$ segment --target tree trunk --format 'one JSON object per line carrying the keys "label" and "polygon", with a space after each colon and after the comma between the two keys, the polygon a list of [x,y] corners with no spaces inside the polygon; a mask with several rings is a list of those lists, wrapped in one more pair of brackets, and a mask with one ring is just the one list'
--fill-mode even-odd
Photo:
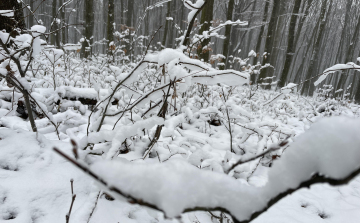
{"label": "tree trunk", "polygon": [[131,31],[133,15],[134,7],[134,0],[128,0],[127,10],[127,14],[126,25],[128,26],[129,30],[129,43],[126,44],[126,55],[130,55],[131,48],[130,43],[131,45]]}
{"label": "tree trunk", "polygon": [[[282,1],[280,0],[275,0],[273,3],[270,21],[268,26],[268,30],[265,42],[265,51],[267,54],[263,59],[262,63],[263,67],[266,64],[270,63],[270,57],[274,55],[270,54],[273,48],[274,44],[275,34],[277,23],[277,19],[279,15],[281,9],[280,5]],[[268,68],[266,69],[262,69],[258,78],[258,82],[262,79],[267,77],[267,69],[271,69],[273,68]]]}
{"label": "tree trunk", "polygon": [[[345,18],[344,27],[342,31],[339,48],[338,51],[337,62],[335,63],[343,63],[352,62],[350,61],[353,55],[349,55],[349,49],[347,49],[347,54],[344,55],[343,53],[347,40],[346,42],[347,37],[346,36],[348,28],[348,26],[350,22],[350,14],[352,2],[352,0],[347,0],[346,9],[346,13]],[[346,79],[346,74],[345,76],[344,72],[341,72],[336,88],[333,90],[335,91],[341,88],[342,88],[345,83]],[[344,58],[345,55],[346,59]],[[350,60],[347,59],[350,58]]]}
{"label": "tree trunk", "polygon": [[[34,15],[31,14],[31,12],[29,12],[30,14],[28,17],[29,28],[31,28],[34,24]],[[34,1],[32,0],[30,0],[29,4],[31,11],[34,11]]]}
{"label": "tree trunk", "polygon": [[[347,56],[348,54],[347,60],[348,62],[352,61],[354,54],[356,44],[360,41],[360,17],[359,15],[356,27],[354,32],[353,37],[349,46]],[[350,98],[352,98],[353,91],[355,86],[356,76],[357,74],[354,73],[352,82],[351,82],[352,84],[350,92],[351,92]],[[359,97],[357,101],[357,103],[360,103],[360,94]],[[359,84],[358,91],[359,91],[360,86]]]}
{"label": "tree trunk", "polygon": [[[257,42],[256,49],[257,56],[254,60],[254,64],[256,64],[259,62],[260,62],[261,55],[260,53],[263,37],[265,30],[265,25],[267,21],[269,7],[270,1],[266,1],[265,4],[264,12],[263,23],[261,27]],[[256,81],[256,75],[252,75],[251,77],[251,81],[254,85]]]}
{"label": "tree trunk", "polygon": [[[319,54],[321,43],[321,41],[323,37],[326,23],[326,12],[328,0],[323,0],[321,7],[321,11],[320,13],[318,33],[312,54],[310,62],[305,79],[308,80],[304,84],[301,91],[301,94],[308,94],[312,81],[309,80],[317,70],[316,67],[318,63],[319,59]],[[312,92],[310,92],[310,95],[312,95]]]}
{"label": "tree trunk", "polygon": [[121,24],[124,25],[125,25],[125,21],[124,10],[124,0],[120,0],[121,15]]}
{"label": "tree trunk", "polygon": [[[203,9],[201,15],[201,28],[199,32],[199,33],[201,36],[203,32],[209,30],[211,26],[211,22],[213,19],[213,14],[214,0],[207,0],[206,3],[206,4]],[[199,58],[204,60],[204,62],[208,62],[209,60],[210,54],[210,50],[208,45],[210,42],[210,38],[204,40],[200,43],[200,47],[198,48],[198,52]]]}
{"label": "tree trunk", "polygon": [[20,3],[16,0],[0,0],[0,10],[15,10],[14,18],[12,18],[4,16],[0,16],[0,30],[6,30],[6,32],[12,34],[10,35],[14,37],[19,33],[15,30],[20,28],[19,32],[20,32],[26,28],[25,26],[23,10],[21,9],[22,7],[21,3]]}
{"label": "tree trunk", "polygon": [[[229,47],[231,34],[231,30],[232,26],[231,25],[227,25],[225,28],[225,38],[223,45],[223,54],[225,57],[224,65],[223,66],[219,66],[220,70],[224,70],[227,66],[228,57],[229,53]],[[227,21],[232,20],[233,16],[234,4],[234,0],[229,0],[227,14]]]}
{"label": "tree trunk", "polygon": [[295,0],[290,22],[289,26],[288,37],[287,49],[285,62],[283,70],[281,74],[280,79],[278,83],[278,87],[280,88],[284,87],[285,84],[288,78],[288,76],[293,56],[295,52],[296,48],[295,41],[294,43],[295,37],[295,31],[298,15],[300,8],[301,4],[301,0]]}
{"label": "tree trunk", "polygon": [[126,24],[129,28],[130,27],[132,26],[132,22],[134,7],[134,0],[128,0],[127,11],[127,17]]}
{"label": "tree trunk", "polygon": [[[251,29],[249,32],[248,37],[247,35],[247,40],[245,42],[246,44],[245,49],[245,53],[249,53],[250,51],[250,49],[252,41],[253,34],[255,30],[256,29]],[[248,21],[249,27],[252,27],[254,23],[253,24],[254,17],[254,13],[256,9],[257,0],[253,0],[255,1],[251,4],[253,4],[249,17]],[[234,20],[236,20],[235,18]]]}
{"label": "tree trunk", "polygon": [[109,0],[108,5],[108,9],[107,26],[107,40],[109,41],[109,45],[114,39],[114,29],[115,15],[114,8],[115,10],[114,0]]}
{"label": "tree trunk", "polygon": [[84,22],[85,27],[84,36],[84,40],[82,44],[81,55],[82,58],[88,58],[91,54],[91,47],[93,34],[94,26],[94,4],[93,0],[86,0],[84,3],[84,9],[85,24]]}
{"label": "tree trunk", "polygon": [[[65,8],[67,7],[63,7],[61,10],[60,15],[61,15],[62,27],[61,34],[62,32],[62,44],[66,44],[67,40],[66,39],[66,29],[67,31],[66,22],[66,13]],[[61,0],[60,3],[60,8],[63,5],[64,1],[65,0]]]}
{"label": "tree trunk", "polygon": [[[162,41],[162,45],[163,47],[167,48],[166,41],[167,35],[169,31],[169,25],[170,21],[166,19],[165,27],[164,32],[164,33]],[[171,16],[171,1],[167,3],[167,12],[166,16],[167,18]]]}
{"label": "tree trunk", "polygon": [[[57,9],[57,0],[53,0],[52,3],[52,20],[53,26],[52,24],[52,29],[51,31],[57,30],[58,28],[58,24],[56,19]],[[55,46],[60,46],[60,38],[59,31],[53,33],[51,37],[51,44]]]}

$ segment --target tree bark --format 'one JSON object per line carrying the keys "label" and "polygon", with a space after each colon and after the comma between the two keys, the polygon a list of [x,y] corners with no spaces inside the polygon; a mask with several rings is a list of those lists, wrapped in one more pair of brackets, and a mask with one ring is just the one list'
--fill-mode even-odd
{"label": "tree bark", "polygon": [[312,54],[309,67],[308,66],[306,77],[305,79],[308,80],[304,84],[301,91],[301,94],[312,95],[312,92],[309,92],[310,86],[312,82],[312,81],[309,80],[317,71],[316,67],[319,61],[319,55],[321,43],[324,34],[326,22],[326,11],[328,3],[328,0],[323,0],[321,7],[321,11],[320,13],[318,33]]}
{"label": "tree bark", "polygon": [[[30,14],[28,17],[29,28],[30,26],[31,28],[34,24],[34,19],[33,15]],[[32,0],[30,0],[29,5],[32,12],[34,9],[34,1]],[[29,13],[31,13],[30,11]]]}
{"label": "tree bark", "polygon": [[86,0],[84,3],[84,9],[85,25],[84,23],[85,28],[84,35],[85,39],[82,44],[81,55],[82,58],[88,58],[91,54],[91,47],[93,34],[94,26],[94,1],[92,0]]}
{"label": "tree bark", "polygon": [[114,8],[115,10],[114,0],[109,0],[108,5],[108,9],[107,26],[107,40],[109,41],[109,45],[114,39],[114,34],[113,36],[114,30],[115,15]]}
{"label": "tree bark", "polygon": [[[227,25],[225,28],[225,35],[226,39],[224,40],[223,47],[223,54],[225,57],[224,65],[219,67],[220,70],[224,70],[227,66],[228,57],[229,53],[229,49],[231,34],[231,30],[232,26],[231,25]],[[230,20],[232,20],[233,16],[234,4],[234,0],[229,0],[227,14],[227,21]]]}
{"label": "tree bark", "polygon": [[[268,26],[268,30],[265,42],[265,46],[264,50],[267,54],[263,59],[262,63],[263,67],[266,64],[270,63],[270,57],[274,55],[271,55],[271,54],[274,44],[275,35],[277,20],[278,17],[281,9],[280,5],[282,1],[280,0],[275,0],[273,3],[270,21]],[[267,69],[271,69],[273,68],[268,68],[266,69],[262,69],[258,78],[258,82],[262,79],[267,77]]]}
{"label": "tree bark", "polygon": [[[207,0],[206,3],[206,4],[202,11],[201,18],[201,28],[199,32],[199,33],[201,36],[203,32],[209,30],[211,26],[211,22],[213,19],[213,14],[214,0]],[[200,47],[198,49],[198,53],[199,59],[201,59],[205,61],[203,62],[207,62],[209,61],[210,53],[210,49],[208,48],[206,48],[210,42],[210,38],[204,40],[200,43]]]}
{"label": "tree bark", "polygon": [[[261,56],[260,53],[262,42],[264,37],[263,37],[265,30],[265,25],[267,21],[268,14],[270,1],[266,1],[265,4],[263,20],[263,23],[261,27],[257,42],[256,49],[257,56],[254,60],[254,64],[256,64],[261,61],[260,60]],[[251,81],[254,85],[256,81],[256,75],[252,75],[251,77]]]}
{"label": "tree bark", "polygon": [[[337,63],[343,63],[352,62],[350,61],[353,55],[349,55],[349,48],[348,48],[346,53],[344,56],[343,52],[347,41],[346,33],[347,35],[348,26],[350,22],[350,13],[352,4],[352,0],[347,0],[346,8],[346,12],[345,19],[344,28],[343,28],[339,46],[338,53]],[[341,72],[336,88],[333,90],[335,91],[343,87],[345,83],[346,79],[346,74],[345,76],[344,72]]]}
{"label": "tree bark", "polygon": [[[57,11],[57,0],[53,0],[52,3],[52,20],[53,24],[51,32],[58,29],[58,24],[56,19]],[[51,44],[55,46],[60,46],[60,37],[59,32],[56,32],[51,35]]]}
{"label": "tree bark", "polygon": [[[166,19],[165,27],[164,32],[163,38],[162,41],[162,46],[166,48],[167,48],[166,42],[168,33],[169,31],[169,25],[170,21]],[[171,1],[167,3],[167,12],[166,17],[170,17],[171,16],[170,12],[171,14]]]}
{"label": "tree bark", "polygon": [[[63,7],[61,10],[60,14],[62,23],[61,23],[63,27],[61,31],[62,35],[62,40],[61,42],[63,45],[67,43],[66,34],[67,30],[66,23],[66,12],[65,8],[67,7]],[[65,0],[61,0],[60,2],[60,6],[58,7],[61,7],[63,5],[64,1]]]}
{"label": "tree bark", "polygon": [[278,83],[278,87],[280,88],[284,87],[285,84],[288,78],[288,76],[290,69],[291,63],[296,49],[295,40],[295,31],[298,15],[300,8],[301,4],[301,0],[295,0],[290,22],[289,26],[288,37],[287,49],[285,62],[284,67],[281,74],[280,79]]}
{"label": "tree bark", "polygon": [[26,26],[25,28],[24,16],[21,3],[20,3],[16,0],[1,0],[0,3],[0,10],[14,10],[14,18],[12,18],[4,16],[0,16],[0,30],[6,30],[7,33],[10,33],[13,37],[17,35],[23,31],[21,30],[25,30]]}

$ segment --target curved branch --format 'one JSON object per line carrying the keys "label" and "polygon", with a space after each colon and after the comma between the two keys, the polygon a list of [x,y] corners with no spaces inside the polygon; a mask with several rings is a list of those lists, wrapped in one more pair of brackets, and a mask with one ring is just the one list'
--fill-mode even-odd
{"label": "curved branch", "polygon": [[[229,214],[233,219],[234,223],[249,223],[265,212],[271,207],[284,198],[293,193],[303,188],[309,188],[313,185],[323,183],[327,183],[333,186],[338,186],[347,184],[357,176],[360,174],[360,167],[342,179],[334,179],[323,176],[319,173],[315,173],[311,178],[301,183],[298,187],[286,190],[280,193],[274,197],[269,200],[265,207],[260,210],[256,211],[251,215],[249,219],[241,221],[237,220],[226,208],[220,207],[208,208],[210,207],[196,207],[185,209],[183,213],[198,211],[220,211]],[[94,173],[89,168],[78,162],[64,153],[58,149],[54,147],[54,151],[93,178],[105,187],[109,191],[126,198],[129,203],[148,207],[161,212],[166,216],[166,213],[154,204],[144,201],[140,198],[137,198],[125,193],[120,189],[110,185],[102,178]]]}
{"label": "curved branch", "polygon": [[185,46],[187,45],[189,40],[192,28],[194,26],[195,20],[198,15],[205,6],[207,3],[207,1],[205,1],[203,5],[202,4],[201,8],[197,9],[196,13],[195,14],[189,24],[185,35],[183,41],[182,45]]}

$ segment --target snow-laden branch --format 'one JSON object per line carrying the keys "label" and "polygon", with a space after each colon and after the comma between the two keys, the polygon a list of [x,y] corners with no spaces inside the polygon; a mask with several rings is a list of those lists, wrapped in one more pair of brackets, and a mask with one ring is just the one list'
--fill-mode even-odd
{"label": "snow-laden branch", "polygon": [[155,8],[155,7],[159,7],[164,6],[162,5],[168,2],[173,1],[171,0],[162,0],[152,5],[147,7],[144,12],[142,17],[140,17],[139,21],[135,30],[135,32],[136,34],[139,29],[147,14],[147,12]]}
{"label": "snow-laden branch", "polygon": [[190,12],[188,15],[188,25],[186,33],[185,31],[185,35],[182,39],[180,45],[186,46],[188,43],[190,37],[191,31],[193,27],[195,20],[195,19],[197,16],[199,14],[206,4],[206,1],[202,0],[197,0],[195,4],[192,4],[191,1],[185,1],[185,0],[183,1],[185,6],[186,7],[192,10]]}
{"label": "snow-laden branch", "polygon": [[9,17],[14,17],[14,11],[12,10],[0,10],[0,16]]}
{"label": "snow-laden branch", "polygon": [[241,183],[230,176],[214,172],[201,170],[185,162],[177,160],[171,160],[165,163],[158,164],[132,163],[123,160],[103,161],[96,162],[89,168],[80,164],[59,151],[56,151],[91,176],[98,182],[100,187],[115,197],[121,199],[125,198],[130,202],[135,203],[163,211],[167,217],[175,217],[185,212],[203,210],[217,210],[226,212],[234,216],[234,221],[243,223],[252,221],[283,198],[301,188],[320,183],[327,183],[333,185],[340,185],[347,184],[360,173],[360,149],[359,127],[360,120],[342,117],[323,119],[312,126],[310,130],[297,138],[295,142],[287,149],[280,160],[276,161],[269,171],[268,182],[264,187],[258,188]]}
{"label": "snow-laden branch", "polygon": [[360,71],[360,66],[355,64],[356,63],[350,62],[346,64],[338,64],[331,67],[327,69],[321,74],[319,78],[314,84],[316,86],[317,86],[323,82],[327,77],[328,75],[339,71],[354,70]]}

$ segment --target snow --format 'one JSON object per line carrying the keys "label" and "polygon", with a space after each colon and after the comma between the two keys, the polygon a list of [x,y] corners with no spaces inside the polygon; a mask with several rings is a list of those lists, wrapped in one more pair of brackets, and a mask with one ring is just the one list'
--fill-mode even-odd
{"label": "snow", "polygon": [[257,55],[255,51],[253,50],[251,50],[248,55],[248,57],[256,57]]}
{"label": "snow", "polygon": [[[0,221],[23,222],[63,222],[71,202],[70,179],[74,179],[74,191],[77,195],[69,222],[157,222],[212,223],[219,222],[211,216],[220,216],[220,211],[182,213],[185,209],[199,207],[208,208],[223,207],[240,220],[245,220],[253,213],[265,207],[269,199],[310,179],[315,173],[340,180],[359,167],[359,143],[360,107],[341,98],[336,100],[323,95],[334,89],[325,86],[314,98],[306,98],[292,92],[298,85],[290,83],[279,92],[257,89],[250,85],[250,75],[270,65],[256,66],[249,64],[251,59],[232,58],[242,66],[242,70],[217,70],[218,61],[225,56],[219,54],[210,56],[216,65],[202,62],[183,46],[176,49],[163,49],[149,48],[147,55],[132,55],[131,63],[119,53],[116,57],[97,53],[90,59],[82,61],[74,50],[80,50],[81,44],[65,44],[61,50],[47,44],[42,36],[47,36],[45,26],[32,26],[30,34],[19,34],[8,42],[10,53],[25,48],[26,54],[15,53],[13,58],[20,58],[19,66],[3,51],[0,57],[0,74],[9,75],[9,65],[15,76],[30,94],[38,133],[32,133],[22,93],[7,83],[5,77],[0,84]],[[354,211],[360,207],[360,182],[358,177],[348,185],[334,188],[327,185],[316,185],[308,189],[301,190],[279,202],[254,221],[259,223],[280,222],[358,222],[360,212]],[[211,37],[223,38],[219,30],[227,25],[247,25],[247,21],[224,21],[199,35],[194,32],[192,42]],[[101,184],[53,151],[55,146],[70,157],[75,157],[80,165],[90,169],[106,182],[107,186]],[[322,82],[332,70],[360,69],[354,62],[328,68],[320,78]],[[190,10],[190,19],[203,4],[203,0],[193,1],[183,1]],[[110,191],[108,187],[115,187],[134,198],[132,202]],[[137,205],[133,201],[143,201],[153,204],[165,213]],[[34,57],[24,78],[20,77],[19,70],[27,67],[30,56]],[[146,11],[170,1],[162,0],[148,7]],[[5,43],[9,38],[8,33],[0,32],[0,39]],[[240,165],[229,171],[235,162],[253,160]],[[119,39],[126,38],[127,34],[116,32]],[[136,34],[139,44],[147,38]],[[267,77],[272,85],[276,84],[275,77]],[[162,130],[158,141],[156,135],[161,126]],[[124,47],[112,41],[120,51]],[[250,51],[249,57],[256,56],[256,52]],[[167,113],[161,114],[160,108],[165,108]],[[106,194],[118,199],[112,201]]]}
{"label": "snow", "polygon": [[148,120],[139,121],[136,123],[129,126],[125,126],[119,127],[113,132],[114,136],[112,146],[109,151],[107,155],[107,159],[109,159],[113,158],[121,146],[121,145],[125,140],[127,138],[136,134],[144,129],[150,129],[157,125],[161,125],[165,122],[162,118],[156,117],[152,117],[154,118],[146,119]]}
{"label": "snow", "polygon": [[[296,188],[302,182],[310,179],[315,172],[334,179],[341,179],[347,176],[360,167],[358,161],[360,157],[359,119],[340,118],[324,119],[313,125],[311,129],[299,137],[287,150],[281,159],[274,163],[274,167],[269,170],[268,182],[262,189],[245,185],[226,175],[201,170],[183,161],[175,160],[160,164],[129,163],[121,160],[107,161],[100,161],[93,164],[91,169],[111,185],[134,197],[156,205],[169,217],[175,217],[181,214],[185,209],[199,207],[206,207],[210,208],[223,207],[230,211],[238,220],[246,220],[255,211],[260,210],[266,206],[266,202],[278,194],[290,188]],[[205,159],[210,157],[200,151],[193,154],[192,162],[198,163],[199,157]],[[217,196],[209,196],[215,194]]]}
{"label": "snow", "polygon": [[207,71],[197,72],[196,76],[193,76],[192,80],[194,83],[198,83],[208,85],[213,85],[219,83],[225,84],[229,86],[237,86],[247,84],[249,83],[250,75],[247,73],[240,72],[232,70],[228,70],[224,71],[212,70],[214,71]]}
{"label": "snow", "polygon": [[31,27],[31,31],[33,32],[33,36],[36,37],[40,36],[41,34],[45,33],[46,29],[46,27],[44,26],[39,25],[35,25]]}
{"label": "snow", "polygon": [[326,69],[316,82],[315,81],[314,85],[317,86],[323,82],[329,74],[334,73],[338,71],[349,70],[347,69],[352,69],[360,71],[360,66],[355,64],[351,62],[350,63],[344,64],[337,64],[331,67]]}
{"label": "snow", "polygon": [[0,38],[3,43],[6,43],[8,41],[9,35],[8,33],[3,33],[5,32],[0,31]]}
{"label": "snow", "polygon": [[80,50],[81,48],[81,44],[79,43],[77,44],[66,44],[62,47],[66,50],[71,51]]}
{"label": "snow", "polygon": [[0,10],[0,16],[9,17],[14,17],[14,11],[12,10]]}
{"label": "snow", "polygon": [[41,51],[41,44],[42,40],[40,38],[41,34],[45,33],[46,29],[46,27],[39,25],[35,25],[31,27],[32,35],[34,39],[33,42],[32,48],[33,52],[32,56],[37,56]]}
{"label": "snow", "polygon": [[292,91],[296,86],[297,88],[297,84],[291,83],[288,84],[288,85],[282,88],[281,87],[281,92],[285,94],[289,94],[291,91],[292,93]]}

